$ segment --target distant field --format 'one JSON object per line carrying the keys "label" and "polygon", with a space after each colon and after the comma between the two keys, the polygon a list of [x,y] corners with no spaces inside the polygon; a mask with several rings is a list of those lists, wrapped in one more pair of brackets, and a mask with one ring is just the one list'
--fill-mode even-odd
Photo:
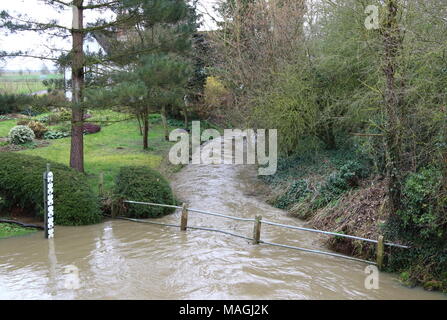
{"label": "distant field", "polygon": [[17,81],[11,82],[1,81],[0,79],[0,93],[19,94],[28,94],[39,91],[45,90],[46,88],[41,81],[27,81],[19,82]]}
{"label": "distant field", "polygon": [[29,94],[34,92],[41,91],[46,89],[42,82],[43,80],[56,79],[61,79],[63,76],[60,74],[47,74],[45,75],[38,72],[30,72],[32,73],[25,72],[21,73],[17,72],[4,72],[0,74],[0,93],[19,94]]}

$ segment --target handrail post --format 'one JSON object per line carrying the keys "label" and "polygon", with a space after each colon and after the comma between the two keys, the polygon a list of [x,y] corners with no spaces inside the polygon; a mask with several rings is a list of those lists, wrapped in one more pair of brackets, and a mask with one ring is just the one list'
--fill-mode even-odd
{"label": "handrail post", "polygon": [[182,208],[181,221],[180,230],[182,231],[186,231],[187,229],[188,213],[187,204],[185,203],[183,203]]}
{"label": "handrail post", "polygon": [[102,197],[103,197],[104,193],[104,173],[102,172],[100,172],[99,177],[99,196]]}
{"label": "handrail post", "polygon": [[376,251],[376,260],[377,266],[379,270],[382,270],[383,266],[384,250],[384,239],[383,235],[380,235],[378,238],[377,246]]}
{"label": "handrail post", "polygon": [[255,244],[259,244],[260,241],[261,225],[262,216],[261,215],[257,215],[255,218],[253,233],[253,237],[252,244],[257,245]]}

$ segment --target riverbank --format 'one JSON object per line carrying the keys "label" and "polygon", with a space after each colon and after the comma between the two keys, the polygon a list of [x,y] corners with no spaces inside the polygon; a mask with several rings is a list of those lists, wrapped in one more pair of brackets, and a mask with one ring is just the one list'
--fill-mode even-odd
{"label": "riverbank", "polygon": [[[395,228],[392,224],[393,216],[388,204],[387,191],[387,180],[376,174],[370,164],[351,150],[326,151],[280,159],[276,175],[263,178],[269,188],[266,198],[269,203],[278,208],[285,209],[292,216],[305,221],[307,227],[365,238],[378,239],[379,235],[384,235],[386,240],[411,246],[411,249],[387,249],[385,253],[385,270],[399,274],[401,282],[409,286],[421,286],[428,290],[447,291],[447,273],[443,271],[442,258],[442,249],[434,245],[431,249],[428,241],[424,242],[422,237],[420,243],[409,237],[405,239],[398,236]],[[375,259],[375,244],[338,237],[330,237],[322,241],[324,245],[337,252],[364,259]],[[431,258],[425,258],[429,253]]]}

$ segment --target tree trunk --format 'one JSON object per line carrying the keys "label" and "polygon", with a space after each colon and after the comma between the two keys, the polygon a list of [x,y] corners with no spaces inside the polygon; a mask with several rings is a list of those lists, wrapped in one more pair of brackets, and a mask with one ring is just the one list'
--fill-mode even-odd
{"label": "tree trunk", "polygon": [[386,155],[386,167],[390,202],[392,213],[396,212],[401,206],[401,194],[402,172],[405,168],[402,168],[402,112],[401,108],[403,103],[402,90],[396,83],[396,73],[398,65],[398,60],[402,44],[400,29],[398,23],[398,0],[387,0],[386,5],[387,10],[386,17],[382,33],[384,46],[383,65],[383,71],[386,78],[386,85],[384,97],[385,112],[386,116],[385,133]]}
{"label": "tree trunk", "polygon": [[184,115],[185,129],[189,128],[188,127],[188,112],[186,104],[184,106]]}
{"label": "tree trunk", "polygon": [[161,117],[164,130],[165,140],[168,141],[169,141],[169,134],[167,122],[166,109],[165,105],[164,107],[163,105],[161,112]]}
{"label": "tree trunk", "polygon": [[140,116],[138,113],[136,116],[138,122],[139,130],[141,137],[143,134],[143,130]]}
{"label": "tree trunk", "polygon": [[73,41],[72,80],[72,99],[73,104],[72,109],[72,122],[71,139],[70,162],[70,167],[71,167],[80,172],[84,172],[83,130],[82,90],[84,86],[84,56],[83,47],[84,35],[82,30],[83,26],[83,0],[77,0],[73,2],[73,24],[72,37]]}
{"label": "tree trunk", "polygon": [[143,117],[143,149],[146,150],[148,149],[148,140],[149,124],[148,115],[145,111],[142,115]]}

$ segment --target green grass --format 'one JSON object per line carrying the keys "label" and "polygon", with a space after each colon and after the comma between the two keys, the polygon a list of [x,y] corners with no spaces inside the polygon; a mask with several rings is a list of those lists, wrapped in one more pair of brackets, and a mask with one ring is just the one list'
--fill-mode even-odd
{"label": "green grass", "polygon": [[36,229],[26,228],[21,227],[17,225],[6,223],[0,223],[0,238],[3,238],[15,236],[20,236],[33,233],[36,232]]}
{"label": "green grass", "polygon": [[[101,132],[84,136],[84,151],[85,169],[88,180],[94,190],[98,192],[99,177],[100,173],[104,172],[104,188],[106,192],[112,189],[115,177],[120,167],[132,165],[141,166],[148,166],[152,168],[157,168],[172,144],[173,143],[164,140],[164,133],[161,124],[152,125],[149,134],[149,150],[144,151],[142,147],[142,137],[139,132],[137,120],[127,120],[119,122],[109,122],[109,125],[101,124]],[[47,147],[27,149],[19,152],[26,154],[38,156],[64,164],[69,166],[70,143],[71,137],[55,140],[47,140],[51,144]],[[90,112],[93,117],[85,121],[113,121],[129,119],[132,116],[126,114],[114,112],[109,110],[94,110]],[[10,129],[16,125],[17,119],[0,122],[0,137],[6,137]],[[68,122],[49,127],[50,130],[62,125],[70,126]],[[38,118],[45,115],[44,113],[33,118]]]}
{"label": "green grass", "polygon": [[14,127],[16,125],[17,121],[18,120],[9,120],[5,121],[0,121],[0,137],[4,137],[8,136],[10,129]]}
{"label": "green grass", "polygon": [[[142,147],[142,138],[139,133],[137,121],[133,120],[129,120],[112,124],[108,126],[103,127],[99,133],[84,136],[84,149],[85,169],[89,182],[95,191],[98,191],[99,176],[102,171],[104,174],[104,187],[106,191],[111,190],[113,186],[113,182],[121,166],[135,165],[138,166],[148,166],[152,168],[157,168],[160,164],[164,155],[173,143],[164,140],[163,131],[162,126],[158,125],[152,127],[149,133],[149,150],[144,151]],[[51,145],[47,147],[19,151],[25,154],[38,156],[64,164],[69,166],[70,137],[51,141]]]}

